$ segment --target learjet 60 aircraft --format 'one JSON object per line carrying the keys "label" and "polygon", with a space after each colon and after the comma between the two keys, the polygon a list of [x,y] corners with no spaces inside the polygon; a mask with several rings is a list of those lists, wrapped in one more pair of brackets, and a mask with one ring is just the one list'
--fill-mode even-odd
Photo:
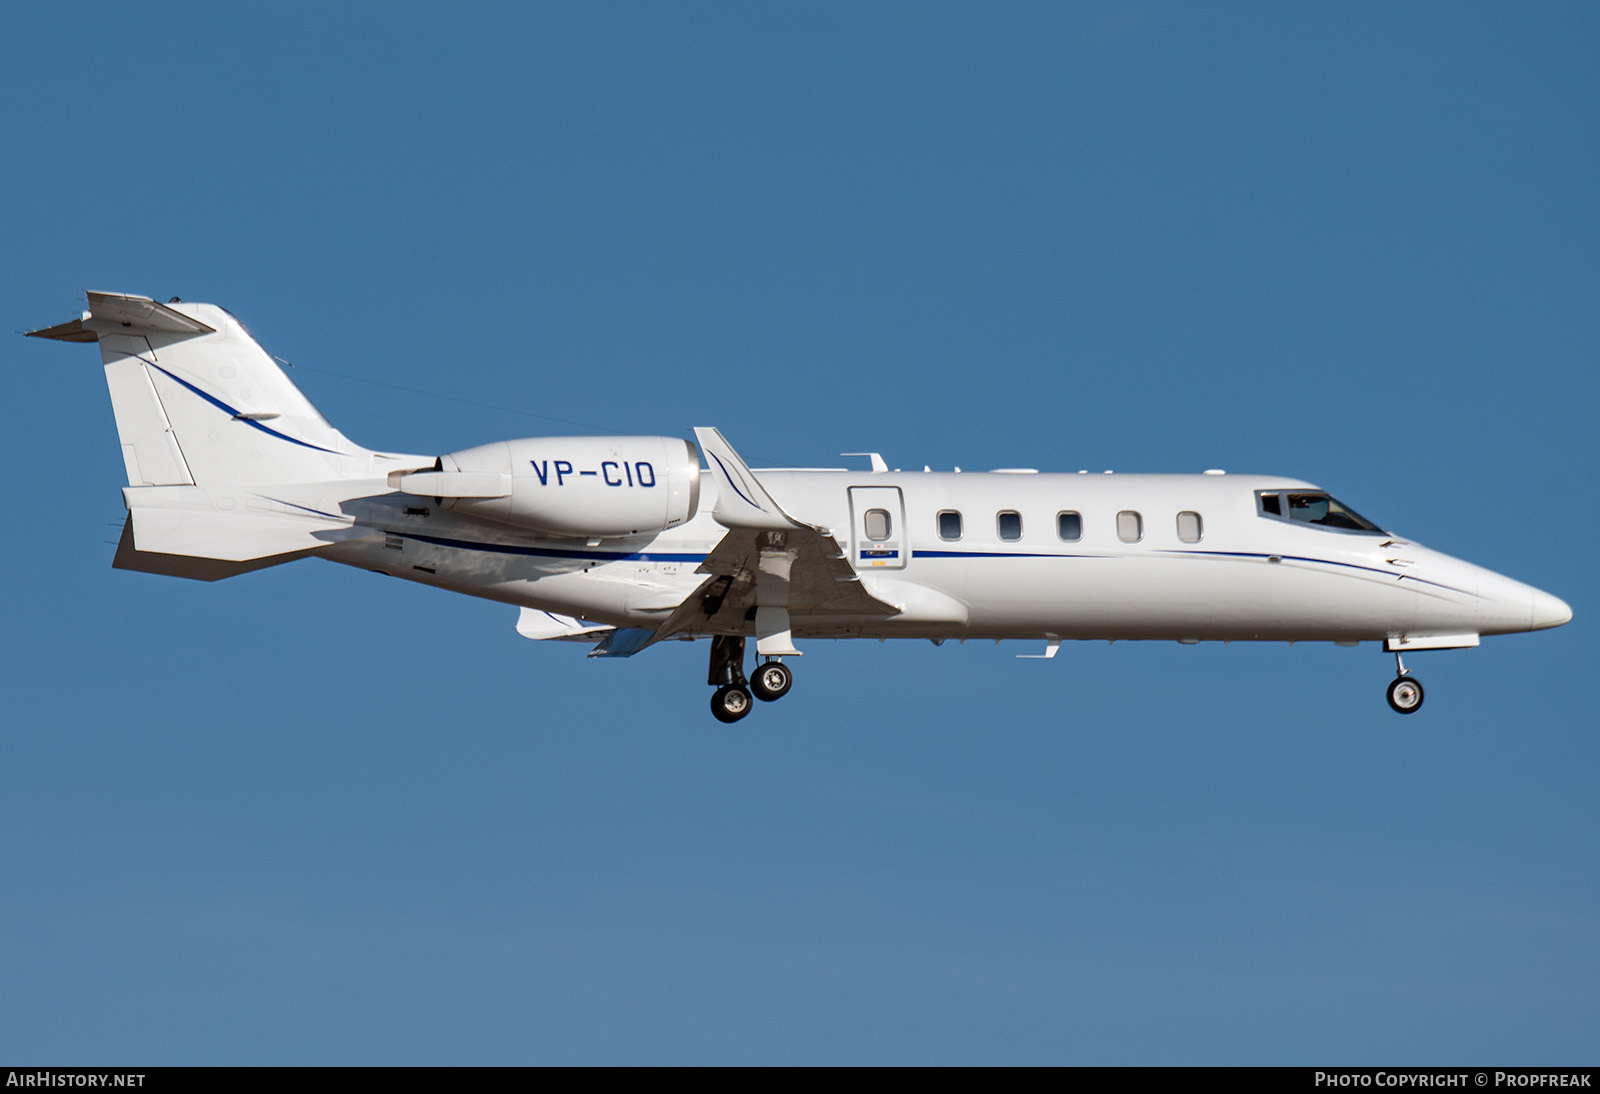
{"label": "learjet 60 aircraft", "polygon": [[[1404,652],[1477,646],[1481,636],[1555,628],[1572,617],[1560,598],[1386,532],[1316,486],[1294,479],[1250,475],[1042,474],[1020,469],[982,473],[891,472],[875,453],[869,470],[751,470],[716,428],[696,428],[697,444],[667,436],[581,436],[505,440],[432,457],[366,450],[333,428],[232,314],[216,306],[91,291],[82,318],[31,333],[35,337],[100,345],[127,473],[126,520],[114,566],[209,581],[311,556],[520,607],[518,631],[530,639],[594,642],[590,656],[628,657],[662,640],[709,638],[713,715],[727,723],[790,691],[796,638],[1029,639],[1052,658],[1064,639],[1381,642],[1397,662],[1388,705],[1406,715],[1423,705],[1423,688],[1402,662]],[[750,638],[756,646],[752,676],[743,671]]]}

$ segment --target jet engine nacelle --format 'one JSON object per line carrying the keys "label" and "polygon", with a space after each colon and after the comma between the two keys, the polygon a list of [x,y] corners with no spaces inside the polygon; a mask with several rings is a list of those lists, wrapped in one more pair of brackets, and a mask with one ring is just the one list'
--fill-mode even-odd
{"label": "jet engine nacelle", "polygon": [[408,494],[435,497],[445,508],[546,534],[594,539],[658,532],[690,521],[698,509],[700,478],[699,450],[694,444],[679,438],[646,436],[528,438],[484,445],[440,456],[435,470],[398,475],[394,484]]}

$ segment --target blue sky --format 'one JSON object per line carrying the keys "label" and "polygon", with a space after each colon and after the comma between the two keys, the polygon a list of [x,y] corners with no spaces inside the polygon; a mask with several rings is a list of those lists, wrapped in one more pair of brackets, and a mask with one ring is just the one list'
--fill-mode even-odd
{"label": "blue sky", "polygon": [[123,480],[104,383],[91,349],[12,339],[11,518],[0,779],[0,1058],[41,1063],[1593,1063],[1600,939],[1592,618],[1597,320],[1600,12],[1586,4],[808,5],[308,5],[22,8],[7,13],[0,238],[7,328],[18,332],[73,317],[85,288],[214,301],[236,312],[338,427],[361,444],[428,453],[543,432],[674,433],[714,424],[755,464],[836,464],[839,451],[881,450],[892,466],[1274,472],[1316,481],[1389,528],[1561,595],[1577,613],[1567,628],[1414,659],[1429,705],[1403,721],[1382,702],[1392,661],[1374,647],[1073,644],[1052,662],[1016,661],[1014,645],[812,643],[791,697],[731,729],[709,719],[702,644],[673,644],[615,664],[519,639],[512,610],[310,561],[208,585],[110,570]]}

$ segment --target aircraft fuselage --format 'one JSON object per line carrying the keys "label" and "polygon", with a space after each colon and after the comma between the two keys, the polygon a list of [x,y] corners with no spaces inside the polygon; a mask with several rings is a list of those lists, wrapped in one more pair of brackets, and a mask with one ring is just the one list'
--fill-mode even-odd
{"label": "aircraft fuselage", "polygon": [[[1300,480],[1252,475],[1198,475],[757,471],[770,494],[795,518],[831,530],[871,593],[903,609],[896,616],[794,615],[795,637],[867,637],[1381,641],[1409,635],[1458,636],[1509,633],[1557,625],[1571,616],[1562,602],[1519,582],[1386,533],[1320,526],[1262,513],[1262,494],[1322,493]],[[705,579],[696,569],[727,530],[711,519],[717,485],[707,480],[698,516],[681,527],[650,535],[593,541],[536,537],[497,522],[473,519],[403,496],[368,496],[345,502],[344,512],[380,534],[337,544],[323,558],[459,592],[624,627],[653,627]]]}

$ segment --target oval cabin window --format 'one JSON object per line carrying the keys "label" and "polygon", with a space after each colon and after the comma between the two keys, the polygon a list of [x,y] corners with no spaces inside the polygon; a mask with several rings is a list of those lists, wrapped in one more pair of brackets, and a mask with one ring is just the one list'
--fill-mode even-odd
{"label": "oval cabin window", "polygon": [[1199,513],[1191,511],[1184,511],[1177,514],[1177,528],[1178,538],[1184,543],[1198,543],[1202,537],[1202,520]]}
{"label": "oval cabin window", "polygon": [[1117,530],[1119,539],[1123,542],[1128,543],[1139,542],[1142,538],[1142,517],[1137,511],[1120,511],[1117,516]]}
{"label": "oval cabin window", "polygon": [[892,528],[890,515],[887,510],[879,508],[866,510],[864,518],[864,528],[867,538],[874,541],[882,541],[889,538]]}

